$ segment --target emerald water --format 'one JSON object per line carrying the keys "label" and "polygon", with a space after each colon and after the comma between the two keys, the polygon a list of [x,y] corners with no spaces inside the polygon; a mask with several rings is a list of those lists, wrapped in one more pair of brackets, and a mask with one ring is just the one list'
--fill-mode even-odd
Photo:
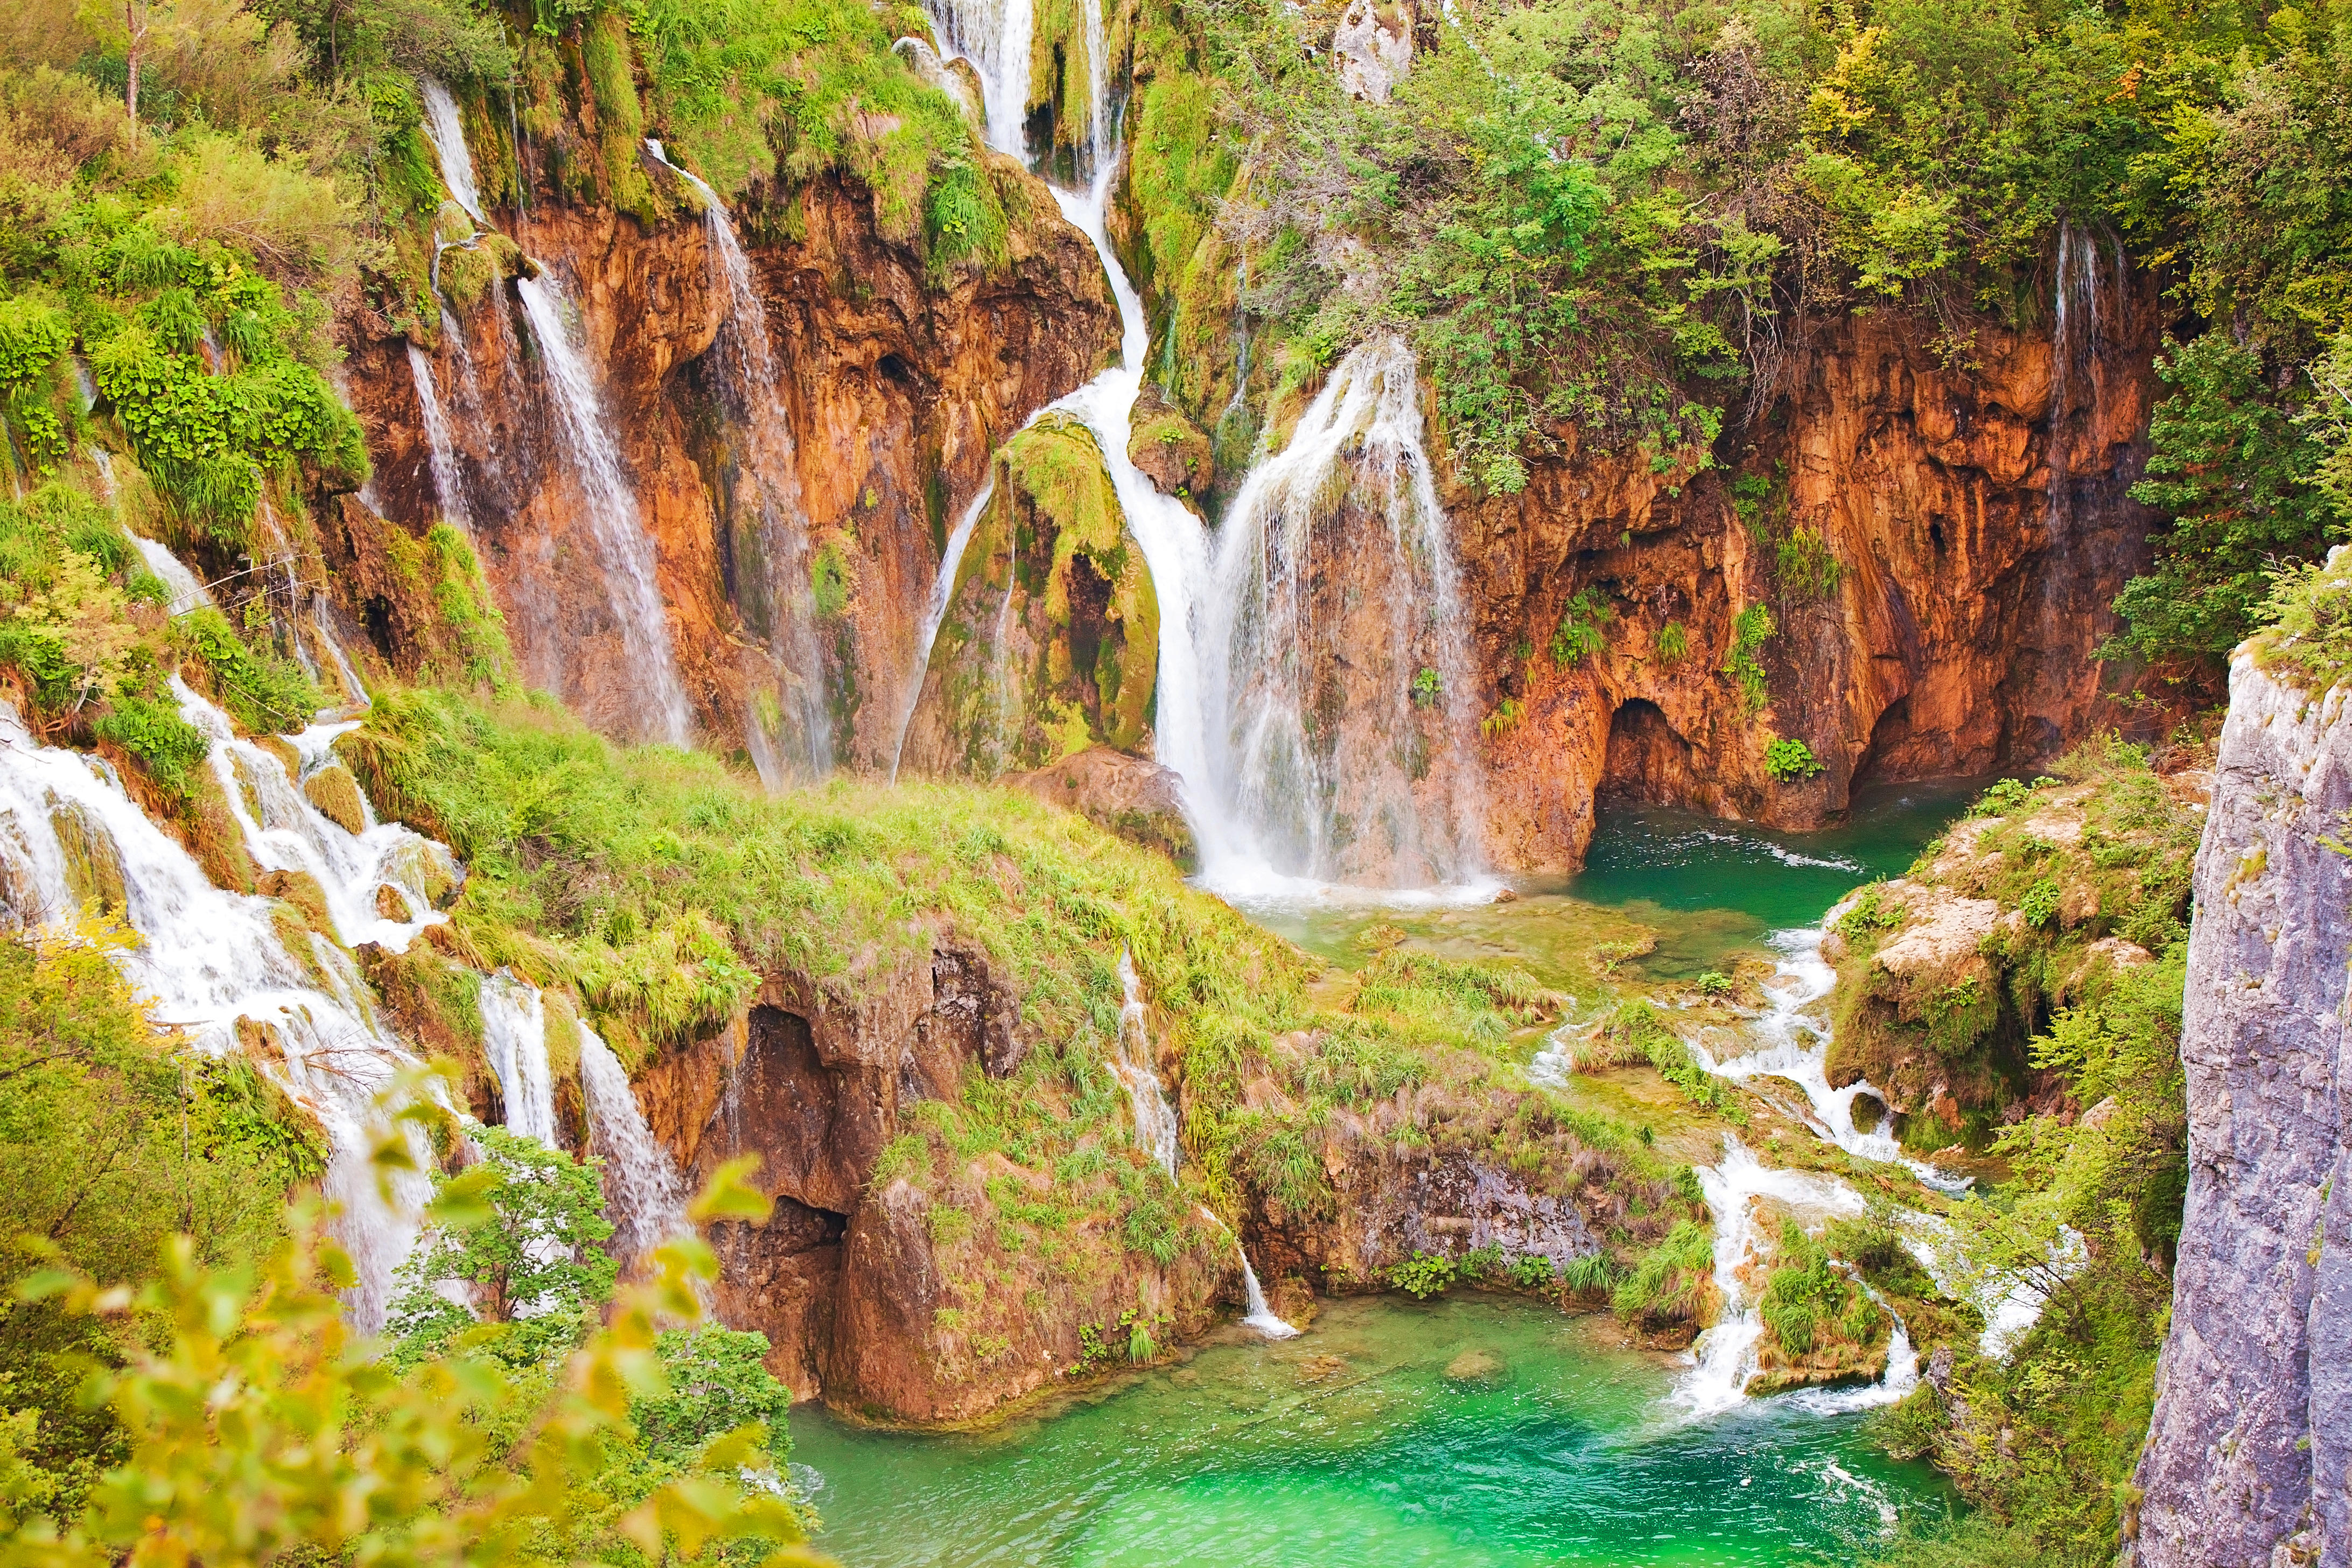
{"label": "emerald water", "polygon": [[1625,1347],[1607,1317],[1570,1318],[1507,1298],[1457,1294],[1423,1305],[1389,1298],[1333,1302],[1301,1340],[1212,1342],[1181,1366],[1142,1373],[1106,1396],[977,1435],[908,1436],[853,1428],[814,1410],[793,1415],[794,1461],[829,1524],[816,1543],[851,1568],[1026,1564],[1092,1568],[1294,1568],[1357,1564],[1509,1568],[1523,1564],[1766,1564],[1850,1561],[1885,1538],[1904,1514],[1942,1515],[1948,1495],[1928,1468],[1888,1461],[1860,1435],[1860,1415],[1817,1415],[1783,1398],[1695,1423],[1666,1403],[1678,1358]]}
{"label": "emerald water", "polygon": [[[817,1543],[850,1568],[1032,1564],[1044,1568],[1321,1568],[1326,1565],[1791,1564],[1860,1561],[1907,1516],[1941,1517],[1952,1495],[1930,1468],[1890,1461],[1864,1436],[1864,1414],[1822,1414],[1800,1394],[1691,1421],[1670,1399],[1685,1359],[1630,1347],[1608,1315],[1571,1319],[1523,1299],[1459,1292],[1423,1305],[1396,1296],[1331,1302],[1301,1339],[1273,1343],[1231,1329],[1185,1360],[973,1434],[917,1436],[861,1429],[808,1407],[793,1413],[794,1462],[828,1525]],[[1962,784],[1875,791],[1837,829],[1798,836],[1657,809],[1604,811],[1582,875],[1475,909],[1254,906],[1253,917],[1342,965],[1401,941],[1457,957],[1506,957],[1585,997],[1767,957],[1769,931],[1810,924],[1855,884],[1901,871],[1963,808],[1978,786]],[[1613,965],[1595,952],[1655,945]]]}

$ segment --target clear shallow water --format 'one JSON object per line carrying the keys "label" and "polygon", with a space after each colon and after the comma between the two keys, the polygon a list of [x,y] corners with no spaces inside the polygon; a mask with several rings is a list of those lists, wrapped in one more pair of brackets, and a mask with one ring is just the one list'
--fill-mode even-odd
{"label": "clear shallow water", "polygon": [[[1572,1319],[1511,1299],[1460,1294],[1424,1305],[1390,1299],[1335,1302],[1300,1341],[1211,1343],[1183,1366],[1148,1373],[1107,1396],[980,1435],[915,1436],[863,1431],[806,1409],[793,1414],[794,1461],[823,1479],[814,1501],[830,1524],[816,1542],[851,1568],[950,1568],[983,1564],[1139,1568],[1329,1568],[1333,1565],[1768,1564],[1857,1561],[1908,1513],[1941,1517],[1949,1494],[1927,1468],[1887,1460],[1861,1437],[1859,1415],[1820,1416],[1769,1400],[1707,1422],[1686,1423],[1665,1405],[1676,1358],[1622,1347],[1608,1318]],[[1451,1380],[1446,1369],[1467,1352],[1484,1352],[1501,1370],[1485,1380]]]}
{"label": "clear shallow water", "polygon": [[1593,951],[1647,932],[1655,950],[1626,964],[1621,978],[1685,982],[1711,969],[1729,970],[1743,953],[1770,959],[1769,931],[1812,926],[1837,900],[1861,883],[1898,874],[1980,794],[1984,781],[1973,779],[1874,788],[1860,795],[1847,822],[1816,833],[1786,833],[1661,807],[1602,807],[1585,869],[1571,879],[1517,879],[1516,901],[1446,909],[1327,905],[1245,908],[1253,919],[1332,962],[1353,966],[1378,948],[1367,936],[1383,926],[1448,957],[1517,959],[1545,983],[1580,994],[1594,985]]}

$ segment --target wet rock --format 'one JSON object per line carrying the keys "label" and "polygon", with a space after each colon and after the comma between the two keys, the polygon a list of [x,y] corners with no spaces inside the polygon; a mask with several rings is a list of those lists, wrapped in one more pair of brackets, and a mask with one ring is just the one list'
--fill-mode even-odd
{"label": "wet rock", "polygon": [[316,879],[304,870],[267,870],[257,877],[255,889],[259,895],[283,901],[297,910],[310,931],[331,935],[335,931],[324,890]]}
{"label": "wet rock", "polygon": [[1189,499],[1207,493],[1215,485],[1216,472],[1211,441],[1154,383],[1143,384],[1132,410],[1129,457],[1162,494]]}
{"label": "wet rock", "polygon": [[76,802],[60,803],[49,816],[64,861],[65,880],[74,898],[83,905],[96,904],[120,912],[127,908],[124,875],[118,848],[105,826]]}
{"label": "wet rock", "polygon": [[1198,848],[1182,807],[1180,781],[1175,773],[1149,760],[1103,747],[1092,747],[1035,772],[1011,775],[1003,781],[1049,803],[1076,811],[1123,839],[1163,853],[1186,871],[1195,868]]}
{"label": "wet rock", "polygon": [[1359,99],[1383,105],[1390,101],[1396,84],[1409,72],[1413,51],[1412,28],[1409,14],[1391,5],[1376,5],[1373,0],[1351,0],[1335,30],[1332,47],[1336,70],[1343,90]]}
{"label": "wet rock", "polygon": [[1507,1371],[1501,1360],[1488,1351],[1474,1348],[1463,1352],[1452,1360],[1444,1370],[1444,1379],[1450,1384],[1469,1388],[1489,1389],[1500,1386],[1507,1379]]}

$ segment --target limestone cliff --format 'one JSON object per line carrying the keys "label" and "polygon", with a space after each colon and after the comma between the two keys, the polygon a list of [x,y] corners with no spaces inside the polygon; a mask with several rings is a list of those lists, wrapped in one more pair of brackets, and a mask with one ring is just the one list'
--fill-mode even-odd
{"label": "limestone cliff", "polygon": [[2242,652],[2234,664],[2213,804],[2198,859],[2182,1048],[2187,1084],[2190,1168],[2170,1328],[2163,1353],[2150,1436],[2135,1479],[2142,1501],[2126,1525],[2136,1560],[2155,1568],[2254,1563],[2342,1565],[2352,1559],[2352,1134],[2344,1089],[2352,1074],[2344,1023],[2347,956],[2352,956],[2352,863],[2342,852],[2347,810],[2352,810],[2352,732],[2342,687],[2319,697]]}
{"label": "limestone cliff", "polygon": [[[695,193],[646,152],[638,172],[669,196],[676,216],[654,226],[543,183],[524,209],[497,214],[531,271],[560,287],[584,358],[595,370],[620,468],[652,543],[659,595],[697,731],[731,750],[778,701],[812,689],[822,754],[852,766],[887,766],[949,521],[981,487],[992,447],[1032,411],[1091,375],[1116,328],[1097,260],[1036,182],[1005,160],[990,168],[1013,217],[1005,262],[932,278],[917,247],[884,239],[869,192],[836,175],[768,195],[745,254],[779,385],[745,405],[720,335],[738,314]],[[438,516],[469,526],[530,684],[555,691],[608,733],[642,735],[639,689],[600,563],[578,465],[566,459],[545,359],[508,279],[442,316],[442,331],[414,345],[383,318],[359,313],[346,321],[350,396],[366,428],[378,475],[364,505],[348,504],[335,580],[383,656],[398,666],[414,658],[396,626],[402,587],[382,565],[373,515],[415,532]],[[786,598],[803,602],[816,669],[789,669],[779,626]],[[454,448],[456,497],[435,476],[431,426],[440,419]],[[427,378],[442,408],[424,406]]]}

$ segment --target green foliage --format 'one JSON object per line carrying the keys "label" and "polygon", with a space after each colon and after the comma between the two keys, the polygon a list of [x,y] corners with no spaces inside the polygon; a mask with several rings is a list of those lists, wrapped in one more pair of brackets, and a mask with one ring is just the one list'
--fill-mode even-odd
{"label": "green foliage", "polygon": [[1856,941],[1872,932],[1891,929],[1902,922],[1903,911],[1900,904],[1887,898],[1882,885],[1874,884],[1863,891],[1851,907],[1838,919],[1836,930],[1849,941]]}
{"label": "green foliage", "polygon": [[1472,1279],[1485,1279],[1505,1271],[1504,1253],[1498,1244],[1491,1242],[1467,1251],[1460,1262],[1462,1278]]}
{"label": "green foliage", "polygon": [[299,728],[321,705],[320,694],[298,664],[266,646],[257,649],[238,634],[220,610],[202,605],[173,621],[173,640],[201,664],[208,681],[225,706],[250,732],[275,733]]}
{"label": "green foliage", "polygon": [[1676,663],[1687,656],[1689,644],[1686,631],[1680,622],[1670,620],[1661,626],[1655,637],[1655,648],[1661,663],[1670,665]]}
{"label": "green foliage", "polygon": [[2044,926],[2057,912],[2061,900],[2061,889],[2056,878],[2045,878],[2034,883],[2025,893],[2018,905],[2031,925],[2037,928]]}
{"label": "green foliage", "polygon": [[1784,591],[1798,601],[1833,597],[1843,579],[1843,566],[1823,538],[1811,528],[1798,528],[1777,545],[1778,578]]}
{"label": "green foliage", "polygon": [[1621,1004],[1604,1026],[1601,1034],[1614,1060],[1645,1060],[1696,1105],[1743,1123],[1746,1116],[1736,1092],[1723,1080],[1706,1072],[1697,1062],[1686,1043],[1668,1026],[1654,1006],[1647,1001],[1636,1000]]}
{"label": "green foliage", "polygon": [[1995,782],[1971,805],[1970,816],[2001,816],[2015,812],[2031,799],[2033,786],[2015,778],[2002,778]]}
{"label": "green foliage", "polygon": [[2318,697],[2352,679],[2352,595],[2346,590],[2352,582],[2352,557],[2335,557],[2326,565],[2314,564],[2284,570],[2276,577],[2263,614],[2271,625],[2256,640],[2252,648],[2257,661]]}
{"label": "green foliage", "polygon": [[1412,1257],[1391,1267],[1388,1275],[1390,1285],[1422,1300],[1443,1293],[1461,1272],[1454,1261],[1444,1256],[1417,1251]]}
{"label": "green foliage", "polygon": [[1760,711],[1769,700],[1769,679],[1759,657],[1764,643],[1777,634],[1778,627],[1769,607],[1760,601],[1745,607],[1734,617],[1732,637],[1721,671],[1731,677],[1739,692],[1743,711],[1751,716]]}
{"label": "green foliage", "polygon": [[1730,976],[1717,971],[1708,971],[1701,974],[1696,984],[1696,987],[1702,994],[1709,996],[1722,996],[1729,994],[1733,988],[1733,982]]}
{"label": "green foliage", "polygon": [[1786,783],[1799,782],[1824,772],[1824,765],[1815,757],[1807,742],[1799,738],[1774,738],[1767,746],[1764,759],[1766,771],[1776,782]]}
{"label": "green foliage", "polygon": [[1612,1306],[1621,1319],[1655,1331],[1704,1323],[1718,1298],[1712,1281],[1713,1244],[1706,1227],[1688,1219],[1679,1221],[1666,1236],[1641,1258],[1613,1291]]}
{"label": "green foliage", "polygon": [[1411,685],[1410,696],[1414,706],[1425,709],[1434,707],[1441,694],[1441,679],[1437,671],[1432,668],[1423,667],[1417,671]]}
{"label": "green foliage", "polygon": [[478,1322],[502,1326],[488,1352],[516,1366],[529,1366],[560,1359],[578,1343],[595,1309],[609,1297],[618,1270],[614,1259],[598,1247],[614,1228],[604,1216],[599,1168],[500,1127],[470,1130],[482,1158],[455,1175],[436,1176],[426,1227],[398,1271],[399,1290],[386,1320],[397,1359],[407,1364],[444,1354]]}
{"label": "green foliage", "polygon": [[2274,573],[2324,554],[2327,539],[2342,536],[2344,513],[2317,483],[2325,453],[2311,429],[2296,421],[2303,401],[2274,390],[2257,354],[2221,333],[2209,333],[2185,345],[2170,344],[2158,372],[2173,391],[2154,411],[2147,477],[2133,488],[2133,497],[2168,514],[2169,526],[2158,536],[2154,571],[2129,583],[2115,604],[2126,624],[2109,649],[2147,659],[2219,662],[2262,622]]}
{"label": "green foliage", "polygon": [[1512,1259],[1507,1269],[1508,1279],[1518,1288],[1528,1290],[1545,1289],[1554,1285],[1561,1278],[1549,1259],[1539,1255],[1528,1254]]}
{"label": "green foliage", "polygon": [[1883,1321],[1863,1293],[1833,1266],[1827,1250],[1791,1220],[1783,1226],[1772,1268],[1759,1303],[1759,1315],[1782,1351],[1794,1359],[1812,1355],[1817,1344],[1838,1339],[1862,1343]]}
{"label": "green foliage", "polygon": [[1597,1250],[1571,1258],[1559,1268],[1559,1278],[1562,1289],[1572,1295],[1591,1296],[1612,1293],[1617,1284],[1617,1271],[1612,1260],[1605,1251]]}
{"label": "green foliage", "polygon": [[92,723],[93,733],[139,758],[148,774],[174,794],[185,797],[194,794],[195,769],[206,760],[211,743],[202,731],[184,719],[173,706],[142,698],[121,698]]}
{"label": "green foliage", "polygon": [[1548,646],[1554,663],[1571,668],[1590,655],[1599,655],[1606,650],[1605,626],[1615,616],[1605,593],[1585,587],[1571,596]]}

